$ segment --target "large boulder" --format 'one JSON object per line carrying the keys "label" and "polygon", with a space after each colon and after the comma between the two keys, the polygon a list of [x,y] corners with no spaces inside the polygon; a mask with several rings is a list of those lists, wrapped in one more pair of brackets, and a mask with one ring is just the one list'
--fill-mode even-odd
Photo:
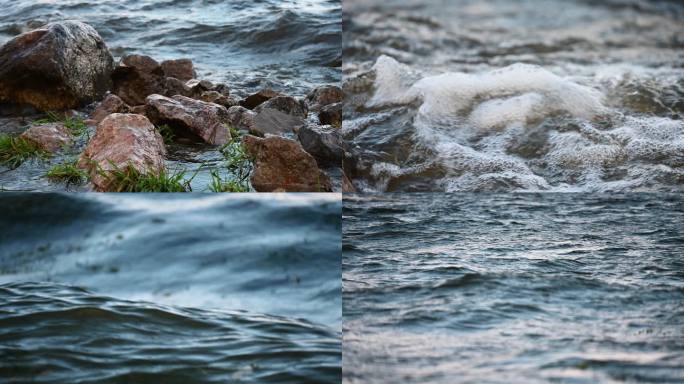
{"label": "large boulder", "polygon": [[308,108],[305,102],[290,96],[281,95],[271,98],[253,109],[255,112],[259,113],[267,109],[276,110],[292,116],[301,118],[303,119],[307,117],[308,112]]}
{"label": "large boulder", "polygon": [[327,192],[332,191],[330,180],[326,174],[320,170],[314,158],[304,150],[298,142],[278,136],[269,136],[265,138],[259,138],[255,136],[248,135],[243,137],[243,144],[248,154],[253,158],[254,168],[250,181],[255,190],[259,192],[270,192],[280,190],[290,192]]}
{"label": "large boulder", "polygon": [[39,145],[43,149],[50,152],[57,152],[64,148],[64,147],[72,144],[74,138],[72,132],[62,123],[47,123],[49,124],[34,125],[21,134],[21,137],[32,141]]}
{"label": "large boulder", "polygon": [[105,118],[109,115],[113,113],[127,113],[129,110],[129,106],[125,103],[117,96],[113,94],[109,94],[95,109],[90,115],[90,119],[94,124],[98,124]]}
{"label": "large boulder", "polygon": [[112,184],[107,172],[117,168],[122,170],[130,166],[142,173],[160,173],[164,168],[164,159],[166,154],[163,139],[152,124],[145,116],[134,114],[122,114],[116,113],[108,116],[98,125],[96,134],[89,143],[79,159],[78,166],[88,170],[92,184],[98,192],[111,190]]}
{"label": "large boulder", "polygon": [[300,128],[297,134],[300,142],[305,151],[314,156],[314,157],[320,165],[341,167],[345,151],[345,143],[339,131],[329,126],[306,125]]}
{"label": "large boulder", "polygon": [[196,78],[197,74],[194,68],[193,62],[189,59],[178,59],[174,60],[166,60],[161,63],[161,67],[166,77],[170,77],[178,79],[183,81],[187,81]]}
{"label": "large boulder", "polygon": [[139,105],[145,103],[145,98],[151,94],[164,94],[166,87],[164,73],[159,63],[150,57],[142,55],[129,55],[122,58],[119,64],[114,70],[112,74],[113,86],[113,92],[117,95],[126,103],[130,105]]}
{"label": "large boulder", "polygon": [[248,96],[244,99],[240,101],[239,105],[251,110],[257,107],[257,106],[270,99],[277,96],[280,96],[281,94],[271,89],[263,89],[258,92]]}
{"label": "large boulder", "polygon": [[329,85],[317,87],[308,94],[306,99],[310,109],[316,111],[327,105],[342,102],[344,97],[344,93],[340,87]]}
{"label": "large boulder", "polygon": [[90,26],[84,23],[75,21],[64,21],[49,24],[40,28],[15,37],[0,48],[0,103],[27,104],[41,110],[59,110],[78,107],[101,98],[111,87],[111,75],[114,65],[113,59],[106,45],[98,33]]}
{"label": "large boulder", "polygon": [[178,131],[190,133],[201,138],[209,144],[220,145],[227,143],[232,139],[228,128],[229,118],[228,110],[223,106],[178,95],[171,98],[155,94],[147,97],[146,102],[148,106],[147,114],[155,124],[167,124]]}

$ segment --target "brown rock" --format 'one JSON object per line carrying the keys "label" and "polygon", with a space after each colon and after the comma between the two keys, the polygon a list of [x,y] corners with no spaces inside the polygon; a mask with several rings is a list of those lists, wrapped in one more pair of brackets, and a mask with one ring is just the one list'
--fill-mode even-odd
{"label": "brown rock", "polygon": [[98,33],[89,25],[75,21],[65,21],[53,23],[15,37],[0,48],[0,103],[27,104],[41,110],[59,110],[78,107],[99,99],[111,88],[110,76],[114,65],[112,57],[106,45]]}
{"label": "brown rock", "polygon": [[65,146],[73,144],[73,135],[71,131],[61,123],[47,123],[49,124],[34,125],[21,134],[21,137],[28,139],[36,143],[45,150],[51,152],[58,152]]}
{"label": "brown rock", "polygon": [[319,115],[319,120],[321,124],[327,125],[331,125],[336,128],[340,128],[342,123],[342,103],[334,103],[325,106],[320,110]]}
{"label": "brown rock", "polygon": [[[95,135],[79,158],[78,166],[88,170],[93,185],[97,191],[108,191],[111,187],[111,183],[105,172],[117,169],[124,169],[130,165],[142,173],[157,173],[164,169],[164,159],[166,152],[162,137],[146,117],[134,114],[120,114],[116,113],[108,116],[99,124]],[[98,172],[98,168],[104,172],[105,176]]]}
{"label": "brown rock", "polygon": [[227,125],[229,121],[229,115],[227,109],[220,105],[201,101],[179,95],[170,98],[160,95],[150,95],[146,100],[148,107],[148,115],[155,124],[167,124],[178,130],[182,130],[200,137],[209,144],[220,145],[228,143],[231,138]]}
{"label": "brown rock", "polygon": [[170,77],[178,79],[182,81],[187,81],[193,79],[197,77],[197,73],[194,69],[194,65],[190,59],[177,59],[175,60],[166,60],[161,63],[161,67],[166,77]]}
{"label": "brown rock", "polygon": [[290,192],[327,192],[332,191],[330,180],[326,174],[320,170],[314,158],[303,150],[298,142],[278,136],[271,136],[264,138],[259,138],[255,136],[248,135],[243,137],[243,144],[246,150],[254,160],[254,168],[251,178],[251,183],[255,190],[261,192],[270,192],[280,189]]}
{"label": "brown rock", "polygon": [[277,96],[280,96],[281,94],[271,89],[263,89],[258,92],[248,96],[239,103],[241,107],[242,106],[250,110],[256,108],[257,106],[270,99]]}
{"label": "brown rock", "polygon": [[239,104],[233,98],[225,95],[216,91],[205,91],[199,96],[199,100],[215,103],[223,106],[227,108],[230,108]]}
{"label": "brown rock", "polygon": [[349,193],[356,193],[357,191],[355,187],[351,181],[344,172],[342,175],[342,192]]}
{"label": "brown rock", "polygon": [[193,91],[187,86],[185,82],[173,77],[167,77],[164,84],[165,88],[164,96],[171,97],[176,95],[180,95],[190,97],[193,95]]}
{"label": "brown rock", "polygon": [[190,97],[197,98],[203,93],[212,89],[213,85],[209,80],[205,80],[192,79],[186,82],[186,86],[190,89],[191,95]]}
{"label": "brown rock", "polygon": [[113,86],[113,92],[129,105],[139,105],[145,103],[145,98],[151,94],[164,94],[166,82],[162,68],[155,60],[148,56],[138,55],[129,55],[123,57],[118,67],[115,68],[112,74]]}
{"label": "brown rock", "polygon": [[254,124],[254,120],[256,113],[244,107],[240,106],[233,106],[228,109],[228,116],[229,124],[233,127],[239,130],[250,131],[253,129]]}
{"label": "brown rock", "polygon": [[108,94],[105,98],[91,114],[90,118],[95,124],[99,124],[104,118],[113,113],[128,113],[129,108],[119,97],[113,94]]}
{"label": "brown rock", "polygon": [[293,97],[284,95],[274,97],[266,101],[255,108],[254,111],[258,113],[267,109],[271,109],[279,111],[292,116],[299,117],[303,119],[307,117],[308,112],[308,108],[303,100],[299,100]]}
{"label": "brown rock", "polygon": [[329,104],[338,103],[343,101],[344,95],[342,89],[336,86],[327,85],[325,86],[318,87],[311,91],[307,97],[307,102],[311,110],[316,111]]}
{"label": "brown rock", "polygon": [[149,106],[145,105],[137,105],[139,106],[134,106],[129,108],[129,113],[133,114],[137,114],[147,116],[148,114],[148,112]]}

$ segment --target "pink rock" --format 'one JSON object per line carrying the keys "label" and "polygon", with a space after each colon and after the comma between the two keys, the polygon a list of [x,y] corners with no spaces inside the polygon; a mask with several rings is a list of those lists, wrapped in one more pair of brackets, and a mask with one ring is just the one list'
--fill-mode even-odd
{"label": "pink rock", "polygon": [[161,63],[161,67],[166,77],[172,77],[183,81],[187,81],[197,77],[192,61],[189,59],[177,59],[175,60],[166,60]]}
{"label": "pink rock", "polygon": [[90,116],[90,120],[93,120],[95,124],[99,124],[104,118],[113,113],[127,113],[129,109],[128,105],[125,103],[117,96],[113,94],[109,94],[98,106],[92,113]]}
{"label": "pink rock", "polygon": [[325,86],[318,87],[311,91],[307,97],[307,101],[311,110],[315,111],[319,110],[323,107],[330,104],[339,103],[343,101],[344,95],[342,89],[336,86],[327,85]]}
{"label": "pink rock", "polygon": [[36,143],[46,150],[52,152],[60,151],[64,146],[73,144],[73,135],[70,130],[61,123],[47,123],[49,124],[35,125],[32,126],[21,135],[22,138],[28,139]]}
{"label": "pink rock", "polygon": [[168,124],[176,129],[182,129],[192,133],[212,145],[222,145],[227,143],[232,139],[228,128],[229,116],[227,109],[219,104],[205,102],[178,95],[171,98],[159,95],[150,95],[146,100],[148,107],[148,114],[155,124]]}
{"label": "pink rock", "polygon": [[164,159],[166,152],[162,138],[151,123],[145,116],[134,114],[122,114],[116,113],[108,116],[98,125],[96,134],[89,143],[79,159],[78,166],[88,170],[93,185],[97,191],[108,191],[111,187],[111,183],[108,177],[98,172],[98,168],[106,173],[117,168],[124,169],[130,165],[142,173],[159,172],[164,169]]}
{"label": "pink rock", "polygon": [[296,141],[276,136],[269,136],[265,138],[259,138],[255,136],[248,135],[243,137],[243,145],[254,161],[254,168],[251,178],[251,184],[257,192],[271,192],[279,190],[290,192],[327,192],[332,191],[330,180],[326,174],[318,168],[316,161],[311,155],[304,151],[300,144]]}

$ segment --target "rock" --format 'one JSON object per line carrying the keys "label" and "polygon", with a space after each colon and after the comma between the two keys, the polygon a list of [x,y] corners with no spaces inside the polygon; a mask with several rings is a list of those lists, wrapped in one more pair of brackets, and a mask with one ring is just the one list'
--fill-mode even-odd
{"label": "rock", "polygon": [[193,95],[193,91],[187,86],[185,82],[173,77],[167,77],[164,81],[164,86],[165,90],[164,95],[170,97],[177,95],[181,95],[183,96],[190,97]]}
{"label": "rock", "polygon": [[129,107],[119,97],[113,94],[108,94],[105,98],[91,114],[90,117],[94,124],[99,124],[104,118],[113,113],[128,113]]}
{"label": "rock", "polygon": [[186,86],[190,89],[191,95],[190,97],[197,98],[203,93],[212,89],[213,88],[213,84],[207,80],[192,79],[186,82]]}
{"label": "rock", "polygon": [[137,114],[147,116],[148,114],[149,106],[145,105],[137,105],[139,106],[134,106],[129,108],[129,113],[133,114]]}
{"label": "rock", "polygon": [[16,104],[28,104],[40,110],[59,110],[78,107],[99,99],[111,88],[111,75],[114,65],[113,59],[106,45],[98,33],[90,26],[84,23],[75,21],[63,21],[49,24],[40,28],[15,37],[0,48],[0,102]]}
{"label": "rock", "polygon": [[351,181],[344,172],[342,175],[342,192],[347,193],[356,193],[357,191],[355,187]]}
{"label": "rock", "polygon": [[228,109],[229,123],[232,127],[241,130],[248,131],[252,131],[254,124],[254,118],[256,117],[256,113],[244,107],[240,106],[233,106]]}
{"label": "rock", "polygon": [[251,110],[257,107],[257,106],[270,99],[277,96],[280,96],[281,94],[271,89],[263,89],[258,92],[251,95],[242,100],[239,104],[244,107]]}
{"label": "rock", "polygon": [[190,59],[177,59],[175,60],[166,60],[161,63],[161,67],[166,77],[170,77],[178,79],[182,81],[187,81],[193,79],[197,77],[197,73],[194,69],[194,65]]}
{"label": "rock", "polygon": [[328,166],[341,166],[345,151],[345,143],[339,131],[329,126],[323,126],[308,125],[301,127],[298,131],[298,138],[302,145],[305,151],[314,156],[318,164]]}
{"label": "rock", "polygon": [[230,96],[230,88],[225,84],[217,84],[210,90],[218,92],[224,95],[225,96]]}
{"label": "rock", "polygon": [[341,88],[331,85],[327,85],[316,88],[310,92],[306,99],[310,109],[316,111],[329,104],[338,103],[342,102],[344,98],[344,94]]}
{"label": "rock", "polygon": [[150,95],[146,100],[148,107],[148,115],[155,124],[167,124],[175,129],[194,134],[210,144],[221,145],[228,143],[231,138],[227,125],[229,121],[229,115],[227,109],[220,105],[201,101],[179,95],[170,98],[160,95]]}
{"label": "rock", "polygon": [[342,103],[334,103],[325,106],[320,110],[319,115],[319,120],[321,124],[326,125],[330,125],[336,128],[340,128],[342,123]]}
{"label": "rock", "polygon": [[113,86],[113,92],[129,105],[139,105],[145,103],[145,98],[151,94],[164,94],[166,82],[162,68],[155,60],[148,56],[138,55],[129,55],[123,57],[118,67],[115,68],[112,74]]}
{"label": "rock", "polygon": [[271,98],[253,109],[258,113],[266,109],[271,109],[279,111],[289,115],[306,119],[308,112],[308,108],[303,100],[299,100],[290,96],[278,96]]}
{"label": "rock", "polygon": [[206,91],[199,96],[199,100],[215,103],[223,106],[227,108],[230,108],[237,105],[237,101],[230,97],[216,91]]}
{"label": "rock", "polygon": [[280,135],[290,133],[302,126],[306,124],[305,120],[300,117],[290,115],[275,109],[266,108],[262,110],[254,116],[251,131],[260,136],[264,136],[266,134],[273,134]]}
{"label": "rock", "polygon": [[243,144],[247,152],[254,160],[254,168],[250,181],[255,190],[259,192],[270,192],[280,189],[289,192],[328,192],[332,190],[331,184],[327,175],[319,169],[315,160],[310,154],[306,153],[298,142],[278,136],[269,136],[265,138],[259,138],[255,136],[248,135],[243,137]]}
{"label": "rock", "polygon": [[97,191],[108,191],[111,187],[111,183],[108,177],[98,172],[98,168],[106,172],[118,168],[123,170],[130,165],[142,173],[157,173],[164,169],[164,159],[166,152],[162,137],[147,118],[141,115],[116,113],[108,116],[98,125],[96,134],[89,143],[79,159],[78,166],[85,169],[89,172],[91,181]]}
{"label": "rock", "polygon": [[51,152],[58,152],[65,146],[72,144],[74,138],[71,131],[61,123],[47,123],[49,124],[34,125],[21,134],[22,138],[28,139],[36,143],[45,150]]}

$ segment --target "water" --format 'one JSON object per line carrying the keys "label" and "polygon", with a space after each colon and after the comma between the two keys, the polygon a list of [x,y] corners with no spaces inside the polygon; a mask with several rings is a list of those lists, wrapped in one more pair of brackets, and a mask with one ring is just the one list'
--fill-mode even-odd
{"label": "water", "polygon": [[0,325],[0,377],[21,382],[37,377],[44,382],[186,382],[190,379],[205,382],[339,382],[341,373],[341,271],[340,267],[341,196],[337,194],[258,195],[68,194],[26,194],[6,193],[0,195]]}
{"label": "water", "polygon": [[407,382],[468,383],[552,382],[585,383],[649,382],[672,383],[684,381],[684,238],[684,197],[676,194],[392,194],[376,196],[345,195],[343,214],[343,383]]}
{"label": "water", "polygon": [[684,180],[684,69],[684,7],[681,2],[667,1],[515,1],[364,1],[344,1],[343,85],[348,94],[343,127],[346,138],[358,147],[354,175],[356,186],[365,191],[643,191],[679,191]]}
{"label": "water", "polygon": [[[23,32],[31,30],[49,22],[72,19],[89,23],[100,33],[116,60],[126,54],[145,54],[159,61],[185,57],[193,60],[199,78],[229,85],[232,95],[239,99],[262,88],[272,88],[296,97],[303,97],[318,85],[340,84],[342,31],[340,0],[263,0],[254,2],[207,0],[110,0],[100,1],[0,0],[0,44]],[[216,148],[200,143],[183,143],[170,146],[167,167],[172,171],[188,170],[184,180],[191,180],[192,191],[207,192],[211,182],[210,171],[218,168],[224,181],[234,176],[222,166],[223,158]],[[46,179],[45,175],[52,166],[74,159],[86,144],[82,143],[69,153],[63,153],[47,161],[29,161],[16,170],[10,170],[0,165],[0,189],[42,191],[87,191],[87,185],[67,185]],[[32,116],[25,119],[0,119],[0,133],[20,133],[41,116]]]}

